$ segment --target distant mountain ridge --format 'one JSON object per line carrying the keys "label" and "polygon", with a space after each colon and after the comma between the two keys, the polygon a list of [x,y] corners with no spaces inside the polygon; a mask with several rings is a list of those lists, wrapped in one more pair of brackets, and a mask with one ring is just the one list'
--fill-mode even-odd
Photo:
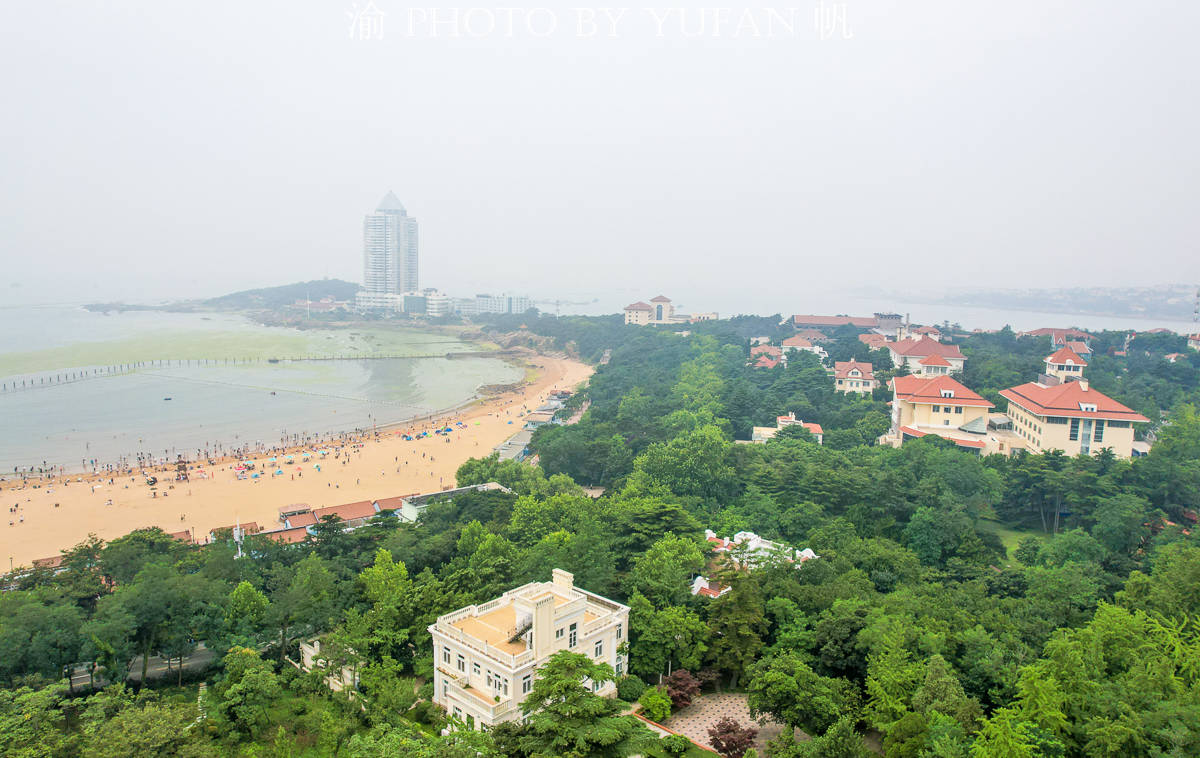
{"label": "distant mountain ridge", "polygon": [[331,298],[336,301],[352,301],[362,285],[337,279],[320,279],[309,281],[240,291],[212,298],[181,301],[159,305],[115,303],[95,303],[84,305],[85,309],[93,311],[120,311],[149,310],[185,312],[205,311],[274,310],[303,300],[319,301],[325,298]]}

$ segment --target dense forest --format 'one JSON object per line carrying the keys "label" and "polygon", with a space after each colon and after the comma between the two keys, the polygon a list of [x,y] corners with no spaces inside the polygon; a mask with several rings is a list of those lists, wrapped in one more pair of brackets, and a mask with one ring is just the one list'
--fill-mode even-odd
{"label": "dense forest", "polygon": [[[690,746],[655,737],[623,713],[627,701],[662,719],[703,689],[744,692],[752,712],[790,727],[765,750],[777,758],[888,756],[987,758],[1200,755],[1200,544],[1194,534],[1200,496],[1200,355],[1165,360],[1179,345],[1162,336],[1099,335],[1089,377],[1097,388],[1154,420],[1142,433],[1155,444],[1147,457],[1028,455],[978,457],[931,436],[894,449],[873,444],[889,424],[886,389],[864,398],[835,393],[825,369],[808,353],[772,370],[748,368],[750,338],[791,335],[779,318],[744,317],[668,330],[624,326],[618,318],[525,316],[497,317],[489,326],[499,332],[527,329],[600,366],[564,414],[589,404],[579,424],[543,426],[533,437],[539,465],[476,458],[459,469],[459,485],[496,481],[512,490],[468,493],[429,507],[415,525],[380,516],[355,531],[327,519],[304,544],[283,545],[251,536],[241,545],[186,546],[153,529],[67,551],[60,571],[37,570],[14,576],[0,598],[0,743],[9,756],[602,756],[699,754]],[[577,585],[631,606],[627,674],[618,680],[619,702],[600,699],[579,683],[617,677],[579,654],[559,654],[543,671],[524,708],[526,719],[484,733],[444,730],[446,715],[430,705],[432,654],[428,625],[442,614],[530,581],[546,581],[553,567],[572,571]],[[1002,388],[1033,379],[1050,344],[1004,331],[957,338],[968,359],[963,382],[995,402]],[[727,537],[745,529],[821,556],[798,565],[781,557],[738,561],[715,558],[703,530]],[[321,676],[294,668],[299,641],[319,636],[328,665],[355,669],[361,683],[358,693],[332,693]],[[788,411],[824,427],[824,445],[791,428],[765,444],[738,444]],[[870,359],[885,380],[892,367],[844,328],[825,345],[831,360]],[[689,593],[692,577],[706,572],[730,590],[711,600]],[[169,676],[149,679],[151,657],[172,667]],[[746,751],[731,731],[725,756]],[[209,667],[181,667],[206,651]]]}

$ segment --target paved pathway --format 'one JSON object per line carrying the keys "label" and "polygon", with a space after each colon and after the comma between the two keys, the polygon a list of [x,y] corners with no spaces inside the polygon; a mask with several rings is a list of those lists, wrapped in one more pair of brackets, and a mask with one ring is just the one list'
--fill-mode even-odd
{"label": "paved pathway", "polygon": [[786,728],[783,724],[768,719],[763,723],[755,723],[750,714],[745,693],[715,693],[700,696],[693,701],[691,705],[673,714],[664,724],[668,728],[710,748],[708,729],[724,717],[730,717],[743,725],[749,725],[760,730],[754,744],[760,755],[764,754],[767,741],[776,737]]}

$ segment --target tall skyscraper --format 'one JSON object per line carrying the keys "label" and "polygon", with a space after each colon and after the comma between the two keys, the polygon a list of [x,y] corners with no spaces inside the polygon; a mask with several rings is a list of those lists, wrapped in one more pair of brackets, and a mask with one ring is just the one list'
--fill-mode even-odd
{"label": "tall skyscraper", "polygon": [[416,219],[408,215],[404,207],[390,190],[374,212],[365,216],[363,237],[364,251],[364,288],[369,295],[399,294],[418,290],[418,225]]}

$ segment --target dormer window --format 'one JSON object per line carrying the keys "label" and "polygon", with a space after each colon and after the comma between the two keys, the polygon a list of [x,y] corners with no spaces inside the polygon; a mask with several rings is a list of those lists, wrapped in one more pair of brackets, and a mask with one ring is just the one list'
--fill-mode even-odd
{"label": "dormer window", "polygon": [[1079,406],[1081,411],[1086,412],[1097,412],[1097,405],[1095,404],[1079,402]]}
{"label": "dormer window", "polygon": [[942,398],[954,398],[954,390],[950,389],[942,389],[940,392]]}

